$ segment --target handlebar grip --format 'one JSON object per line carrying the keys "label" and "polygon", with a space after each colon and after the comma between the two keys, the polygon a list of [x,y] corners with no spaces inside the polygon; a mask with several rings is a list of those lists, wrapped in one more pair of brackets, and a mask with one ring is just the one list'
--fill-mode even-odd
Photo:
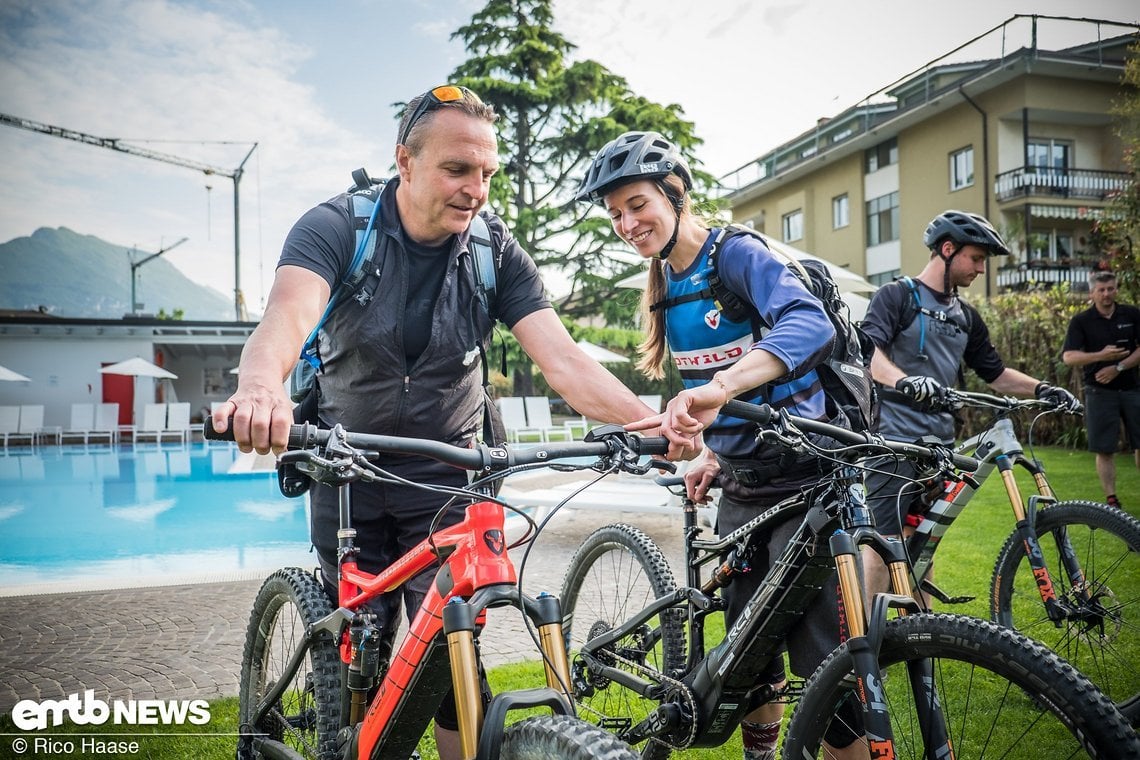
{"label": "handlebar grip", "polygon": [[767,404],[761,405],[751,404],[734,399],[730,399],[722,409],[722,413],[735,417],[763,424],[769,424],[776,416],[775,411]]}
{"label": "handlebar grip", "polygon": [[952,459],[955,467],[960,470],[967,472],[975,472],[981,464],[976,458],[954,453]]}
{"label": "handlebar grip", "polygon": [[213,428],[212,418],[208,418],[202,425],[202,430],[203,438],[207,440],[234,442],[233,427],[233,417],[231,416],[227,422],[227,429],[223,432],[218,432]]}
{"label": "handlebar grip", "polygon": [[664,437],[637,438],[637,452],[642,455],[663,455],[667,453],[669,445],[668,439]]}

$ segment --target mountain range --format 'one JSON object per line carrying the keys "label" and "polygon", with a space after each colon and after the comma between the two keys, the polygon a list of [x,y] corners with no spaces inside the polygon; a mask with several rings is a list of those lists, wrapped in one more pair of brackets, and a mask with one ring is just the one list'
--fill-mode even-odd
{"label": "mountain range", "polygon": [[[82,235],[64,227],[38,229],[31,236],[16,238],[0,245],[0,310],[41,311],[60,317],[119,319],[131,312],[131,249],[109,243],[91,235]],[[182,319],[201,321],[233,321],[234,310],[231,298],[215,289],[193,282],[167,261],[159,257],[136,269],[136,298],[146,306],[141,310],[149,314],[183,312]],[[150,254],[134,252],[136,262]]]}

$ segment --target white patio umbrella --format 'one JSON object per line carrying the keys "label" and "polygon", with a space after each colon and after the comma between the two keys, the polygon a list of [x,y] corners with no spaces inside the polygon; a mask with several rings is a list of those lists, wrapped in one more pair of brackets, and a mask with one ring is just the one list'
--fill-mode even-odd
{"label": "white patio umbrella", "polygon": [[[136,378],[133,382],[137,389],[137,378],[141,376],[168,380],[177,379],[177,375],[140,357],[136,357],[100,368],[99,372],[103,374],[112,374],[130,376]],[[136,408],[132,410],[132,419],[138,419],[138,396],[137,391],[134,395],[136,399],[135,404]]]}
{"label": "white patio umbrella", "polygon": [[105,374],[114,374],[139,377],[139,376],[170,379],[178,379],[176,375],[140,357],[136,357],[100,368],[99,372]]}
{"label": "white patio umbrella", "polygon": [[578,340],[578,345],[586,354],[600,363],[626,363],[630,361],[628,357],[619,354],[585,340],[585,339]]}
{"label": "white patio umbrella", "polygon": [[23,382],[30,382],[31,379],[0,365],[0,381]]}

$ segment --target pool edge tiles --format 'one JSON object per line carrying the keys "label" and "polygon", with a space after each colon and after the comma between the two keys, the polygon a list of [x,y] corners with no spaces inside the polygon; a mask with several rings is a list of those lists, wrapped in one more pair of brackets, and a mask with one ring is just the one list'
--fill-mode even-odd
{"label": "pool edge tiles", "polygon": [[5,598],[80,593],[90,593],[141,588],[152,588],[176,586],[237,582],[263,579],[280,568],[273,567],[219,573],[168,575],[152,577],[112,577],[50,582],[12,586],[0,586],[0,600]]}

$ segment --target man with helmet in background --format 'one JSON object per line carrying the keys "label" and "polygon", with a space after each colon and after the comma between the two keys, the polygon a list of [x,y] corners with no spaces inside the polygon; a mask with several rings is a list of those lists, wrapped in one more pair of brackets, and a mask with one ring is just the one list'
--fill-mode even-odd
{"label": "man with helmet in background", "polygon": [[[988,255],[1009,255],[1009,248],[988,220],[979,215],[950,209],[936,216],[926,228],[923,240],[931,257],[917,278],[902,277],[880,288],[872,299],[862,326],[876,346],[871,366],[874,379],[882,385],[879,432],[888,438],[910,442],[929,435],[949,444],[954,441],[954,419],[943,403],[947,389],[959,379],[963,361],[998,393],[1044,399],[1075,409],[1079,404],[1071,393],[1006,366],[990,340],[988,330],[978,311],[958,297],[958,288],[967,287],[985,271]],[[903,535],[908,514],[924,491],[914,481],[918,474],[911,463],[882,458],[874,461],[866,477],[866,489],[878,530],[885,535]],[[875,552],[863,552],[868,584],[872,590],[888,586],[885,566]]]}

